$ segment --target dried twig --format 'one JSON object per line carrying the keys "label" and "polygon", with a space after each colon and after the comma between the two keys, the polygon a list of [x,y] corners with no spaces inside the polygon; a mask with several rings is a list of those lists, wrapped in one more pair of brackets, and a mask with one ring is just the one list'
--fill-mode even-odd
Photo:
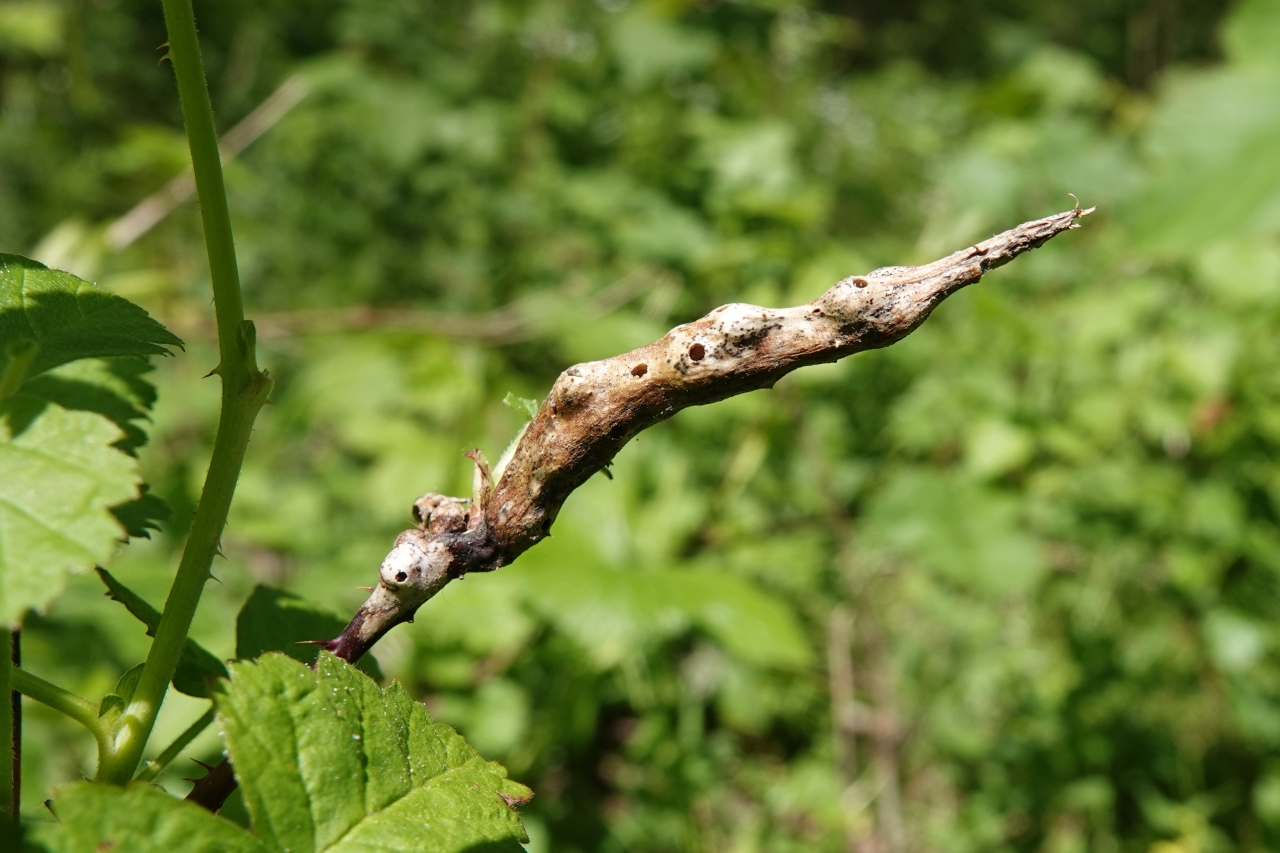
{"label": "dried twig", "polygon": [[1074,220],[1093,211],[1075,209],[1022,225],[931,264],[915,267],[888,267],[842,280],[814,302],[786,310],[740,304],[725,305],[699,320],[677,327],[659,340],[630,353],[569,368],[558,379],[492,489],[487,467],[477,455],[476,484],[472,501],[427,494],[415,506],[420,525],[401,534],[380,567],[380,582],[344,632],[326,646],[346,659],[357,659],[390,628],[411,618],[418,608],[450,581],[471,572],[496,570],[546,536],[562,503],[579,486],[608,463],[630,438],[686,407],[709,403],[771,385],[797,367],[834,361],[859,351],[887,346],[913,331],[943,299],[1022,253],[1075,226]]}
{"label": "dried twig", "polygon": [[[339,637],[321,644],[338,656],[354,663],[393,626],[411,620],[419,607],[451,581],[468,573],[491,571],[509,563],[546,536],[562,504],[574,490],[611,461],[624,444],[641,431],[690,406],[715,402],[745,392],[770,386],[797,367],[834,361],[860,351],[888,346],[915,330],[944,298],[1075,225],[1074,220],[1094,212],[1077,206],[1071,210],[1024,224],[930,264],[914,267],[887,267],[841,280],[817,300],[791,309],[769,309],[740,303],[722,306],[701,319],[675,328],[655,343],[610,359],[577,365],[562,373],[493,485],[488,467],[477,450],[469,454],[477,464],[472,500],[427,493],[413,505],[417,527],[400,534],[379,569],[379,583]],[[234,787],[233,777],[220,766],[198,783],[187,798],[216,811]]]}

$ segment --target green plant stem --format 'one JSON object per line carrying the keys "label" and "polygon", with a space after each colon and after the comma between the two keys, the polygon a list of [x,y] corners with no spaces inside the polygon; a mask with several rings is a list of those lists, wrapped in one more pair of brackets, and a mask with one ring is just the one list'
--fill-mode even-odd
{"label": "green plant stem", "polygon": [[[6,626],[0,625],[0,692],[0,736],[10,745],[0,748],[0,821],[7,817],[16,822],[19,816],[20,764],[21,748],[20,725],[20,700],[14,686],[15,667],[14,661],[19,635],[18,629],[11,630]],[[0,401],[16,393],[21,386],[38,351],[38,346],[30,341],[20,340],[11,343],[6,350],[7,364],[0,378]]]}
{"label": "green plant stem", "polygon": [[[0,821],[7,817],[17,822],[19,816],[20,764],[21,749],[20,722],[21,705],[14,684],[16,670],[14,660],[20,631],[0,625],[0,699],[0,738],[8,742],[8,746],[0,748]],[[30,341],[20,340],[11,343],[6,350],[7,364],[0,378],[0,402],[16,393],[23,383],[39,347]]]}
{"label": "green plant stem", "polygon": [[237,262],[217,136],[199,46],[191,0],[162,0],[168,37],[168,56],[175,73],[183,118],[189,144],[214,294],[221,364],[225,367],[242,360],[236,350],[233,332],[244,319]]}
{"label": "green plant stem", "polygon": [[[22,764],[22,695],[16,689],[11,692],[12,733],[11,739],[13,756],[12,776],[13,792],[13,810],[15,816],[20,816]],[[16,629],[11,634],[12,641],[10,662],[14,671],[21,668],[21,631]]]}
{"label": "green plant stem", "polygon": [[[12,635],[6,626],[0,626],[0,733],[5,741],[9,742],[14,723],[13,708],[11,696],[13,689],[13,677],[16,672],[11,663],[12,649]],[[0,750],[0,793],[0,823],[5,819],[16,821],[18,817],[18,806],[14,781],[14,771],[16,764],[16,753],[11,743],[6,743]]]}
{"label": "green plant stem", "polygon": [[244,320],[233,239],[214,124],[190,0],[163,0],[169,43],[169,57],[175,72],[190,149],[210,268],[221,359],[215,371],[222,381],[222,406],[211,460],[184,553],[135,692],[106,751],[100,757],[99,780],[124,785],[134,774],[177,665],[215,555],[257,413],[266,400],[272,383],[256,365],[254,328]]}
{"label": "green plant stem", "polygon": [[152,781],[170,764],[179,756],[182,751],[212,723],[215,718],[215,709],[211,706],[208,710],[181,734],[157,757],[145,763],[136,777],[136,781],[148,782]]}
{"label": "green plant stem", "polygon": [[123,784],[132,777],[175,670],[204,586],[210,575],[210,565],[218,550],[218,539],[223,528],[254,420],[269,387],[265,377],[259,396],[224,399],[214,450],[191,531],[150,650],[133,697],[119,721],[119,728],[106,755],[100,757],[99,780]]}
{"label": "green plant stem", "polygon": [[97,703],[62,688],[21,669],[12,668],[12,689],[30,698],[64,714],[79,723],[92,733],[99,744],[100,751],[104,744],[107,734],[98,715],[99,707]]}

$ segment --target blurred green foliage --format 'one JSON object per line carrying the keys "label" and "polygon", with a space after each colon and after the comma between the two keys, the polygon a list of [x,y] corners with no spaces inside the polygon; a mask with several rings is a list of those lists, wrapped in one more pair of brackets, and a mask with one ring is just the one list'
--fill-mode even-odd
{"label": "blurred green foliage", "polygon": [[[309,95],[227,168],[246,291],[278,389],[257,430],[194,638],[217,655],[234,655],[237,611],[262,582],[349,614],[420,492],[469,492],[469,446],[497,456],[525,419],[504,397],[540,398],[563,367],[637,346],[725,301],[793,304],[872,266],[926,261],[1023,220],[1065,209],[1067,191],[1102,209],[1083,227],[954,297],[907,341],[675,419],[642,435],[566,504],[551,538],[505,569],[454,584],[375,650],[382,668],[538,794],[523,812],[535,851],[1258,851],[1280,847],[1280,37],[1278,0],[1222,2],[790,2],[313,0],[197,4],[215,106],[225,131],[295,73]],[[163,362],[143,469],[174,515],[162,533],[123,549],[111,571],[154,605],[164,596],[205,466],[216,406],[206,275],[195,208],[182,206],[122,252],[110,248],[105,227],[183,168],[187,158],[154,1],[31,2],[0,5],[0,247],[91,277],[170,323],[193,357]],[[97,696],[146,653],[143,629],[85,578],[23,633],[28,665]],[[34,820],[48,786],[75,777],[91,746],[28,704],[25,805]],[[172,696],[157,741],[198,715],[196,701]],[[453,317],[439,334],[410,331],[423,315]]]}

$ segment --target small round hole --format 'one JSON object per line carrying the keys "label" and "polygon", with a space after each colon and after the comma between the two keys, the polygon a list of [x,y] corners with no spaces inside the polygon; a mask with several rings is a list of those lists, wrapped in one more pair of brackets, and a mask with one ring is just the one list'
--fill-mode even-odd
{"label": "small round hole", "polygon": [[638,378],[646,375],[648,369],[646,364],[642,363],[633,367],[631,371],[631,375]]}
{"label": "small round hole", "polygon": [[703,344],[699,343],[694,343],[689,350],[689,355],[692,360],[699,361],[705,357],[705,348]]}
{"label": "small round hole", "polygon": [[403,582],[408,579],[407,573],[402,571],[396,573],[395,578],[397,582]]}

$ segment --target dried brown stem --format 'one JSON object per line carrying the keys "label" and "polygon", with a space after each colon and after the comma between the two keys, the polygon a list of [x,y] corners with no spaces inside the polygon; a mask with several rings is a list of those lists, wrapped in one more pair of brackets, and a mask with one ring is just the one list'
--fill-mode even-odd
{"label": "dried brown stem", "polygon": [[487,466],[477,457],[477,480],[472,501],[427,494],[415,506],[419,527],[401,533],[379,570],[380,582],[341,635],[325,645],[347,660],[357,659],[394,625],[411,620],[416,610],[449,582],[470,572],[489,571],[507,564],[547,535],[565,499],[594,473],[605,467],[634,435],[687,407],[710,403],[773,384],[784,375],[802,366],[834,361],[857,352],[891,345],[913,331],[945,297],[1075,225],[1075,220],[1093,211],[1076,208],[1022,225],[932,263],[915,267],[887,267],[844,279],[814,301],[794,308],[772,309],[742,304],[728,304],[644,347],[610,359],[577,365],[561,374],[533,421],[529,424],[494,488],[490,488]]}
{"label": "dried brown stem", "polygon": [[[412,620],[418,608],[452,580],[471,572],[491,571],[509,563],[547,534],[560,508],[571,492],[611,461],[624,444],[638,433],[689,406],[706,404],[768,386],[798,367],[835,361],[853,353],[888,346],[912,332],[944,298],[1075,225],[1075,220],[1094,211],[1075,209],[1024,224],[930,264],[914,267],[887,267],[841,280],[817,300],[791,309],[770,309],[742,304],[724,305],[701,319],[675,328],[657,342],[614,358],[573,366],[559,377],[494,486],[487,463],[473,450],[476,472],[471,501],[430,493],[419,498],[412,509],[418,527],[400,534],[379,569],[380,582],[339,637],[319,644],[353,664],[393,626]],[[226,759],[195,784],[187,799],[216,812],[237,785]],[[879,773],[896,778],[896,724],[873,757]],[[890,848],[900,851],[903,837],[900,821],[889,820]],[[871,731],[856,717],[840,721],[851,731]],[[891,815],[901,814],[895,796]]]}

